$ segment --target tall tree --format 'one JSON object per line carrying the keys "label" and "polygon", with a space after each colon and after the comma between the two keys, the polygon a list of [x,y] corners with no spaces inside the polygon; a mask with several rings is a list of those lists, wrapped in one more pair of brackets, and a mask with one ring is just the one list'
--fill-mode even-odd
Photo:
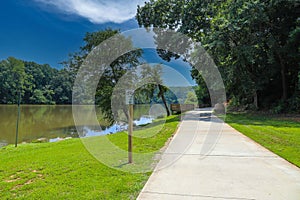
{"label": "tall tree", "polygon": [[62,69],[57,72],[51,80],[50,85],[54,93],[53,95],[53,99],[56,103],[57,104],[71,104],[72,102],[72,90],[74,79],[74,78],[71,73],[71,72],[66,69]]}
{"label": "tall tree", "polygon": [[143,81],[143,82],[150,83],[150,84],[145,85],[142,89],[142,91],[148,90],[150,95],[150,98],[152,98],[155,92],[155,89],[158,89],[157,97],[162,99],[162,101],[165,107],[167,115],[168,117],[170,114],[170,113],[165,96],[165,94],[168,90],[168,88],[163,85],[162,77],[162,73],[163,73],[161,65],[149,66],[151,65],[145,64],[143,65],[142,66],[141,77]]}
{"label": "tall tree", "polygon": [[217,15],[212,19],[212,32],[208,38],[207,47],[214,56],[217,61],[219,66],[224,67],[225,77],[236,76],[231,78],[230,84],[235,81],[234,85],[228,85],[235,97],[247,99],[253,95],[254,106],[258,107],[258,92],[264,97],[271,95],[268,90],[268,85],[281,85],[281,97],[284,102],[291,96],[291,90],[287,87],[295,84],[289,80],[295,81],[297,72],[297,63],[287,55],[291,55],[291,49],[287,48],[290,32],[294,30],[297,26],[297,19],[299,15],[299,6],[293,1],[287,1],[279,0],[270,2],[262,1],[257,1],[247,2],[240,0],[224,2]]}
{"label": "tall tree", "polygon": [[23,62],[22,61],[12,57],[9,57],[7,60],[1,61],[0,66],[0,79],[1,89],[0,93],[1,99],[1,103],[16,104],[18,101],[19,94],[20,92],[22,97],[24,94],[24,85],[26,78],[25,67]]}
{"label": "tall tree", "polygon": [[28,103],[37,104],[56,104],[55,99],[53,99],[53,95],[55,94],[53,90],[54,87],[52,86],[51,85],[55,76],[59,71],[59,70],[53,68],[46,64],[43,65],[32,62],[23,61],[25,66],[26,78],[26,84],[24,98],[24,102]]}
{"label": "tall tree", "polygon": [[[106,118],[112,122],[114,121],[114,116],[117,117],[118,113],[114,113],[111,107],[112,99],[113,92],[115,87],[122,76],[131,69],[135,68],[139,63],[139,58],[143,52],[140,50],[135,50],[122,55],[107,66],[104,71],[100,78],[96,92],[96,102],[100,107]],[[81,47],[81,51],[72,55],[68,62],[64,63],[67,68],[75,74],[90,52],[103,42],[114,36],[121,37],[119,38],[115,38],[119,44],[128,47],[132,47],[133,45],[131,39],[121,35],[116,35],[120,33],[118,30],[107,29],[105,30],[91,33],[87,33],[83,40],[84,40],[85,44]],[[110,53],[115,53],[113,54],[119,55],[118,50],[113,47],[106,46],[108,48],[102,51],[108,52],[107,56],[111,56]],[[127,107],[122,104],[122,110],[127,117]]]}

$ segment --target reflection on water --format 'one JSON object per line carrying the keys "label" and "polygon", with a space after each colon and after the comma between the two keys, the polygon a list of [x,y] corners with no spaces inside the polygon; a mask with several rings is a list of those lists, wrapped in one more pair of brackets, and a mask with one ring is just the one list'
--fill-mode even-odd
{"label": "reflection on water", "polygon": [[0,148],[7,145],[9,144],[5,141],[0,141]]}
{"label": "reflection on water", "polygon": [[[55,106],[51,105],[22,105],[21,108],[20,124],[19,129],[19,143],[24,142],[31,142],[41,138],[52,142],[68,138],[79,137],[73,120],[72,109],[71,105]],[[110,134],[125,130],[127,129],[127,124],[123,123],[117,124],[107,127],[108,123],[103,120],[100,109],[93,106],[78,106],[83,113],[84,118],[80,121],[76,123],[79,127],[80,131],[79,132],[80,136],[86,137]],[[17,106],[13,105],[0,105],[0,125],[1,129],[0,134],[0,147],[9,144],[13,144],[15,141],[16,124],[17,114]],[[135,106],[135,118],[134,123],[137,125],[147,124],[152,122],[153,118],[146,116],[149,112],[149,105],[145,106],[141,105],[142,106]],[[96,113],[98,120],[94,120],[94,114]],[[98,127],[100,123],[101,128]]]}
{"label": "reflection on water", "polygon": [[[128,128],[128,124],[124,123],[120,122],[122,123],[116,123],[111,126],[104,128],[104,129],[100,127],[96,126],[78,126],[77,129],[79,130],[79,134],[76,133],[72,136],[75,137],[86,137],[99,136],[104,135],[111,134],[127,130]],[[137,126],[149,124],[153,122],[154,118],[150,116],[141,116],[138,120],[134,120],[134,125]],[[63,138],[62,138],[59,137],[48,140],[51,142],[56,142],[62,140],[63,140]],[[69,139],[71,137],[68,137],[64,139]],[[76,129],[75,127],[72,129]]]}
{"label": "reflection on water", "polygon": [[152,116],[140,116],[142,117],[138,120],[134,120],[134,124],[137,126],[148,124],[152,123],[154,119]]}
{"label": "reflection on water", "polygon": [[[30,142],[34,140],[39,138],[66,137],[71,136],[70,132],[65,127],[74,126],[74,123],[72,113],[72,106],[49,106],[21,105],[21,111],[19,127],[19,142]],[[13,105],[0,105],[0,125],[1,129],[0,134],[0,141],[10,144],[15,142],[16,123],[17,117],[17,106]],[[87,116],[91,115],[87,111]]]}
{"label": "reflection on water", "polygon": [[[104,129],[105,130],[100,129],[102,130],[97,129],[97,127],[91,127],[87,126],[79,127],[79,129],[81,129],[80,133],[80,137],[87,137],[104,135],[111,134],[123,131],[128,129],[128,124],[124,123],[116,123],[111,126]],[[138,126],[143,125],[145,125],[151,123],[155,119],[150,116],[141,116],[138,120],[134,120],[134,125]]]}

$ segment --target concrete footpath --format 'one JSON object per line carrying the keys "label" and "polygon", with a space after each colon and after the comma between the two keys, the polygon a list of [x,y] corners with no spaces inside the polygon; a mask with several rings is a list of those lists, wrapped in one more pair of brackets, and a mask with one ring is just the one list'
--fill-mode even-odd
{"label": "concrete footpath", "polygon": [[188,112],[181,123],[177,133],[169,144],[155,170],[144,187],[138,198],[139,200],[168,199],[202,199],[208,200],[217,199],[229,199],[248,200],[253,199],[268,200],[300,200],[300,169],[274,154],[240,133],[210,114],[212,112],[208,109],[202,109],[200,110]]}

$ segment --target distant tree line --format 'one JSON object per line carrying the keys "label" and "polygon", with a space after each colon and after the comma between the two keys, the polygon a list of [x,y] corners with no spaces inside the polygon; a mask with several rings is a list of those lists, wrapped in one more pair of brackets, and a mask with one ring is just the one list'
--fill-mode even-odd
{"label": "distant tree line", "polygon": [[70,104],[72,101],[72,93],[73,77],[70,72],[66,69],[62,69],[60,70],[53,68],[46,64],[42,65],[33,62],[29,62],[20,60],[13,57],[9,57],[8,59],[0,61],[0,104],[17,104],[20,95],[22,104]]}

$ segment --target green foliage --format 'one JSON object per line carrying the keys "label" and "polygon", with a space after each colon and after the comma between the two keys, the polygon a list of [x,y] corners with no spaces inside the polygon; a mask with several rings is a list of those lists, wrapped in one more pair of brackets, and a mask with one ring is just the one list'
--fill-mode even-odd
{"label": "green foliage", "polygon": [[42,65],[32,62],[28,62],[16,59],[16,58],[11,57],[6,60],[0,61],[0,85],[1,89],[0,94],[0,103],[7,104],[16,104],[18,100],[18,95],[21,91],[21,103],[26,104],[62,104],[71,103],[72,92],[72,86],[73,80],[69,71],[65,70],[59,70],[52,68],[48,65]]}
{"label": "green foliage", "polygon": [[52,96],[54,93],[54,91],[50,89],[49,90],[47,86],[44,90],[35,89],[33,92],[33,94],[30,98],[30,101],[34,104],[55,104],[54,100],[53,102],[52,100]]}
{"label": "green foliage", "polygon": [[[286,103],[289,98],[298,99],[294,97],[297,92],[298,76],[300,69],[299,65],[300,61],[299,53],[300,45],[300,30],[299,9],[300,4],[292,0],[285,0],[265,1],[261,0],[251,1],[238,0],[214,1],[193,1],[183,0],[179,1],[169,0],[152,0],[139,7],[136,17],[140,26],[149,27],[169,28],[188,35],[194,40],[201,42],[205,49],[211,54],[221,73],[224,81],[229,99],[233,99],[240,105],[249,108],[253,108],[270,109],[271,105],[279,105],[281,100],[285,102],[282,109],[278,110],[286,111],[291,104]],[[197,70],[193,70],[192,74],[200,87],[206,91],[206,87],[200,74]],[[197,94],[199,99],[203,99],[203,94],[200,90]],[[169,57],[175,55],[168,53]]]}
{"label": "green foliage", "polygon": [[300,91],[300,70],[298,73],[298,86],[297,90]]}
{"label": "green foliage", "polygon": [[285,102],[283,101],[281,101],[271,109],[271,112],[274,114],[279,114],[283,112],[285,108]]}
{"label": "green foliage", "polygon": [[191,92],[188,92],[186,99],[184,103],[187,104],[193,104],[197,105],[198,103],[198,99],[195,93],[196,92],[189,91]]}
{"label": "green foliage", "polygon": [[[141,82],[148,83],[150,84],[143,85],[137,92],[138,93],[142,93],[150,98],[148,99],[153,101],[153,97],[159,98],[161,99],[165,107],[167,115],[168,116],[171,114],[167,105],[167,101],[165,95],[168,90],[169,90],[167,87],[163,86],[163,82],[161,78],[162,76],[162,69],[161,65],[149,66],[151,65],[145,64],[143,65],[142,66],[141,77],[140,77],[143,81]],[[155,103],[155,98],[154,101]]]}
{"label": "green foliage", "polygon": [[290,110],[287,110],[291,113],[300,113],[300,92],[296,93],[293,97],[288,100],[288,106],[289,104],[288,109]]}
{"label": "green foliage", "polygon": [[0,89],[1,87],[0,94],[0,103],[9,104],[15,104],[19,101],[18,100],[19,93],[24,94],[24,89],[26,77],[25,71],[25,67],[23,62],[12,57],[10,57],[6,60],[4,60],[0,62]]}
{"label": "green foliage", "polygon": [[61,69],[63,70],[59,70],[51,80],[50,84],[53,91],[54,92],[53,97],[53,98],[57,105],[58,104],[71,104],[72,102],[72,91],[74,79],[71,73],[71,72],[66,69]]}
{"label": "green foliage", "polygon": [[199,71],[194,69],[191,73],[192,76],[196,81],[198,85],[198,86],[194,87],[196,88],[194,89],[198,99],[199,105],[201,107],[205,107],[210,106],[211,102],[210,103],[210,98],[209,94],[208,89],[204,80]]}
{"label": "green foliage", "polygon": [[[78,70],[83,62],[91,51],[102,43],[107,41],[109,38],[111,43],[107,47],[102,53],[107,53],[107,56],[111,56],[111,53],[122,55],[111,63],[105,69],[99,68],[99,70],[103,71],[96,90],[95,102],[101,109],[104,115],[108,120],[112,122],[114,121],[114,117],[118,117],[119,113],[118,111],[112,110],[111,106],[112,102],[111,102],[114,90],[118,82],[121,78],[127,71],[136,67],[139,63],[139,59],[138,59],[141,55],[142,51],[138,50],[132,51],[125,54],[118,52],[120,49],[114,47],[114,45],[121,47],[131,48],[133,45],[131,39],[127,37],[120,35],[118,30],[108,29],[104,30],[91,33],[87,33],[83,40],[84,40],[84,45],[79,49],[82,51],[72,54],[67,62],[64,62],[66,68],[75,74]],[[124,115],[127,116],[127,107],[124,101],[117,101],[121,104],[119,106],[122,110]],[[129,81],[123,84],[121,89],[128,89],[129,85],[135,80],[134,74]],[[122,99],[124,96],[119,95],[115,98]],[[125,92],[120,92],[117,94],[122,94]],[[77,96],[82,94],[74,94]]]}

